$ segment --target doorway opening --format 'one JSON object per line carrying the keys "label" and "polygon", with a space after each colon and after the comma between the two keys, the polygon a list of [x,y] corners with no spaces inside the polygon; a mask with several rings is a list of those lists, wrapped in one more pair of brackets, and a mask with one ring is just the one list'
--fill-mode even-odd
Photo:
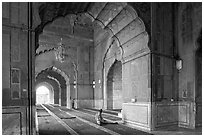
{"label": "doorway opening", "polygon": [[108,73],[107,80],[107,109],[111,110],[120,111],[122,108],[122,102],[123,104],[122,95],[122,65],[121,61],[117,61],[117,59],[111,67]]}
{"label": "doorway opening", "polygon": [[49,104],[53,103],[53,101],[54,97],[52,93],[53,91],[50,86],[49,89],[47,86],[43,85],[42,85],[36,88],[36,104]]}

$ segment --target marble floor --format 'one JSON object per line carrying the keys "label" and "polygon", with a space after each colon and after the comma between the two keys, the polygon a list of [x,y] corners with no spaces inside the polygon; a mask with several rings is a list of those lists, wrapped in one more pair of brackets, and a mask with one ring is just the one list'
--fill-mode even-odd
{"label": "marble floor", "polygon": [[142,131],[126,125],[122,124],[121,120],[123,120],[121,118],[116,115],[120,111],[113,112],[115,111],[104,111],[103,114],[104,119],[105,119],[111,122],[118,122],[118,124],[108,124],[101,126],[97,125],[96,120],[95,122],[94,115],[96,114],[97,110],[93,109],[82,109],[72,110],[68,109],[65,107],[60,107],[56,105],[38,105],[37,108],[37,116],[38,122],[37,127],[39,136],[40,135],[65,135],[69,134],[82,135],[201,135],[202,133],[202,127],[196,128],[195,130],[177,127],[178,126],[173,126],[169,127],[161,128],[156,131]]}

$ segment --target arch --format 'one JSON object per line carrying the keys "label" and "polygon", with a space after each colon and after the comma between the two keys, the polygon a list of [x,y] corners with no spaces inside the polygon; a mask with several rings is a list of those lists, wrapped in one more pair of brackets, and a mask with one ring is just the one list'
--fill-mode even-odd
{"label": "arch", "polygon": [[54,66],[50,66],[52,67],[48,67],[42,70],[38,73],[36,74],[36,78],[42,73],[49,70],[53,71],[57,73],[62,76],[66,83],[67,84],[69,84],[69,78],[66,74],[66,73]]}
{"label": "arch", "polygon": [[[62,92],[62,90],[62,89],[61,89],[61,97],[65,97],[62,95],[62,93],[65,95],[66,95],[66,104],[67,108],[71,108],[70,93],[70,83],[69,78],[66,74],[66,73],[54,66],[47,68],[38,73],[36,77],[37,77],[42,73],[46,71],[52,71],[58,74],[64,79],[66,86],[65,93]],[[59,81],[57,79],[57,78],[51,76],[47,76],[51,79]],[[64,105],[65,105],[64,103],[62,104],[62,100],[58,102],[60,103],[58,104]],[[62,83],[59,82],[61,86],[61,88],[62,88],[62,84]]]}
{"label": "arch", "polygon": [[69,84],[69,77],[65,74],[66,73],[54,66],[53,66],[51,70],[55,71],[56,72],[62,76],[65,80],[67,85]]}
{"label": "arch", "polygon": [[35,85],[38,85],[39,83],[46,82],[53,86],[54,92],[54,104],[60,104],[60,101],[59,96],[61,93],[61,87],[60,83],[57,79],[53,78],[52,80],[48,75],[47,77],[43,77],[41,78],[40,76],[39,80],[38,78]]}
{"label": "arch", "polygon": [[[48,78],[55,81],[58,85],[59,92],[56,92],[55,90],[54,95],[57,95],[56,96],[57,97],[54,96],[54,103],[57,104],[61,105],[61,97],[60,99],[61,95],[62,90],[61,92],[60,82],[55,78],[50,76],[48,76]],[[57,93],[58,93],[59,94],[57,94]]]}
{"label": "arch", "polygon": [[[144,23],[135,10],[135,9],[131,8],[133,7],[125,2],[123,3],[119,3],[120,7],[121,6],[123,7],[115,13],[113,12],[116,12],[111,10],[113,9],[107,9],[111,11],[111,13],[114,13],[114,16],[110,16],[109,20],[105,22],[104,21],[104,20],[99,19],[99,15],[102,14],[103,10],[109,3],[102,3],[90,4],[94,7],[89,8],[84,14],[92,20],[92,22],[96,22],[98,24],[105,30],[110,34],[110,39],[108,43],[107,44],[108,46],[103,56],[103,65],[102,72],[105,66],[105,62],[106,56],[108,52],[111,48],[114,42],[119,48],[120,52],[120,59],[123,63],[124,61],[124,57],[123,59],[124,54],[124,50],[123,45],[139,36],[144,34],[147,38],[147,41],[149,41],[149,39]],[[122,35],[121,37],[122,31],[128,30],[128,27],[133,28],[131,31],[133,32],[133,35],[129,36],[131,37],[126,38],[126,41],[124,41]],[[47,21],[47,23],[51,22],[58,18],[67,16],[67,14],[63,16],[59,15],[60,16],[55,16],[51,21]],[[119,21],[119,16],[123,16],[125,17],[121,22],[117,24],[118,19]],[[112,26],[115,26],[112,24],[114,24],[121,26],[116,29]],[[93,9],[94,9],[98,12],[97,14],[93,13]],[[134,29],[136,24],[136,27],[137,25],[139,29]],[[116,3],[112,3],[110,4],[117,5],[117,3]],[[124,15],[124,14],[127,15],[127,20]],[[97,7],[98,6],[99,9],[98,11]],[[100,6],[99,7],[98,5],[102,5]]]}
{"label": "arch", "polygon": [[[101,20],[96,17],[94,17],[93,13],[89,12],[89,11],[86,13],[87,17],[91,18],[93,22],[94,21],[98,24],[103,28],[108,31],[111,36],[111,44],[107,44],[109,45],[108,48],[107,48],[103,58],[103,64],[106,57],[107,53],[111,47],[113,42],[114,41],[115,41],[117,46],[120,48],[121,54],[121,59],[123,59],[123,55],[124,51],[123,47],[124,41],[122,41],[122,38],[124,37],[120,37],[120,34],[125,28],[130,27],[131,24],[139,24],[137,23],[138,21],[142,29],[142,30],[143,31],[138,34],[134,35],[125,41],[126,42],[136,37],[145,32],[146,32],[148,38],[148,36],[144,23],[140,17],[138,17],[138,15],[136,11],[131,6],[126,3],[123,6],[123,7],[119,13],[115,16],[105,25]],[[130,18],[127,22],[123,22],[124,26],[123,24],[120,29],[117,29],[115,31],[113,26],[112,28],[111,22],[112,24],[116,23],[117,25],[117,21],[114,22],[114,20],[117,20],[117,16],[121,14],[122,14],[123,9],[125,13],[129,14]]]}
{"label": "arch", "polygon": [[[137,13],[133,7],[125,2],[126,3],[121,3],[117,6],[118,3],[99,3],[89,4],[93,6],[92,7],[88,7],[88,11],[84,11],[87,17],[91,18],[93,23],[94,22],[99,25],[99,26],[110,34],[108,43],[106,44],[107,46],[104,53],[103,52],[102,63],[102,82],[103,80],[102,87],[102,94],[104,94],[106,89],[106,82],[105,84],[107,74],[105,68],[107,68],[108,67],[106,62],[107,54],[113,45],[114,44],[116,44],[120,52],[120,57],[116,59],[122,61],[122,63],[126,61],[126,56],[130,56],[125,52],[125,48],[123,48],[129,44],[133,47],[133,46],[138,47],[137,50],[145,49],[149,49],[148,44],[149,40],[149,36],[147,32],[146,33],[146,28],[144,23]],[[108,10],[102,10],[107,8],[110,4],[117,5],[114,7],[119,7],[120,7],[120,4],[121,4],[122,8],[114,9],[109,8]],[[108,18],[105,16],[104,15],[108,15]],[[105,12],[110,14],[104,14]],[[46,23],[41,23],[42,25]],[[137,44],[132,44],[135,42]],[[55,18],[53,17],[52,21]],[[95,11],[96,13],[92,12]],[[142,39],[141,41],[139,40]]]}
{"label": "arch", "polygon": [[105,99],[106,105],[104,106],[108,109],[122,109],[122,102],[123,104],[122,97],[122,62],[117,60],[114,60],[114,61],[111,65],[108,70],[108,72],[106,76],[106,91],[105,95],[106,101]]}
{"label": "arch", "polygon": [[[145,26],[143,21],[139,18],[137,12],[133,9],[131,5],[127,4],[127,2],[116,3],[110,3],[106,2],[108,3],[103,3],[100,6],[101,2],[98,7],[97,4],[99,3],[94,4],[89,4],[87,10],[84,11],[85,15],[93,21],[91,22],[95,22],[100,25],[103,29],[107,29],[110,33],[111,35],[117,39],[118,43],[120,43],[119,46],[121,46],[121,39],[117,34],[123,29],[127,26],[133,21],[137,19],[140,20],[141,23],[145,31]],[[49,17],[49,20],[41,21],[41,19],[38,10],[40,6],[40,4],[34,4],[33,7],[35,15],[34,18],[34,28],[38,34],[39,35],[42,31],[45,26],[56,19],[61,17],[65,17],[69,14],[74,14],[74,15],[78,14],[77,12],[75,13],[71,13],[67,12],[66,14],[60,15],[62,14],[56,15],[52,16],[54,17]],[[122,8],[117,8],[117,12],[116,9],[107,9],[110,10],[112,14],[113,12],[112,17],[111,16],[108,20],[100,19],[98,18],[101,16],[99,16],[102,12],[104,8],[108,7],[111,4],[116,7],[120,7]],[[128,17],[129,15],[128,21],[126,20],[125,22],[127,23],[122,23],[121,28],[115,30],[113,26],[111,25],[117,22],[119,17],[118,16],[125,13]],[[93,9],[94,9],[98,12],[97,14],[93,13]],[[94,7],[89,7],[92,6]],[[97,9],[99,8],[100,10]],[[55,10],[57,10],[56,8]],[[82,12],[78,12],[80,13]]]}
{"label": "arch", "polygon": [[[125,51],[124,47],[128,44],[130,43],[131,46],[138,46],[137,50],[141,50],[142,48],[147,49],[149,49],[148,44],[149,40],[149,36],[146,30],[144,23],[137,13],[131,6],[127,4],[116,17],[113,18],[108,25],[103,27],[103,28],[107,30],[111,36],[108,42],[107,43],[107,47],[103,55],[102,62],[102,82],[103,80],[102,87],[102,95],[104,99],[103,100],[102,109],[103,107],[107,108],[107,86],[106,88],[107,84],[106,85],[108,71],[110,67],[113,63],[115,60],[119,60],[123,63],[122,64],[126,61],[125,56]],[[107,59],[108,52],[112,49],[111,48],[116,45],[117,46],[120,53],[119,57],[114,57],[108,60]],[[130,17],[126,20],[122,20],[121,22],[117,22],[117,18],[119,21],[119,15],[121,15],[126,12],[128,12],[129,16]],[[111,22],[112,24],[116,23],[117,25],[121,25],[119,29],[113,29],[115,28],[111,26]],[[99,22],[100,22],[100,26],[102,23],[97,18],[93,18]],[[138,40],[142,38],[142,42]],[[136,41],[136,45],[132,44]],[[116,54],[118,53],[114,53],[112,54]]]}

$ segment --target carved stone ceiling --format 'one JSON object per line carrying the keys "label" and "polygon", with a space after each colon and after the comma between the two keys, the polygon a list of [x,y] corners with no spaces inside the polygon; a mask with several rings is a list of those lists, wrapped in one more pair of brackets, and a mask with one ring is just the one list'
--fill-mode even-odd
{"label": "carved stone ceiling", "polygon": [[[38,10],[41,21],[41,23],[38,28],[38,34],[45,36],[46,35],[47,37],[47,34],[45,33],[48,27],[50,28],[52,24],[57,24],[60,29],[57,28],[56,32],[60,33],[59,29],[60,30],[72,30],[72,32],[67,31],[66,34],[70,35],[70,36],[75,34],[72,34],[74,27],[74,25],[76,30],[79,25],[78,30],[83,29],[92,31],[93,29],[93,24],[90,18],[88,18],[85,14],[89,8],[93,5],[93,3],[83,2],[45,2],[43,3],[38,3]],[[41,37],[39,37],[39,41],[42,41]],[[49,41],[52,41],[58,39],[56,38],[51,40]],[[37,51],[39,44],[36,48]],[[62,34],[59,35],[63,35],[63,32]],[[88,33],[87,36],[85,37],[88,37]],[[59,22],[61,23],[56,23]]]}
{"label": "carved stone ceiling", "polygon": [[41,25],[39,27],[40,31],[42,31],[42,29],[46,24],[47,23],[52,21],[56,18],[60,16],[66,16],[67,14],[71,14],[82,13],[86,12],[88,8],[91,4],[92,3],[86,2],[46,2],[44,3],[38,3],[40,4],[39,9],[39,15],[41,19]]}

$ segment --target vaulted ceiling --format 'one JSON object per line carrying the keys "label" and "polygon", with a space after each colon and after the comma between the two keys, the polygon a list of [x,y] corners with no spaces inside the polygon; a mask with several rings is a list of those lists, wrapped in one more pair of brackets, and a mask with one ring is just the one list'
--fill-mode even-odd
{"label": "vaulted ceiling", "polygon": [[45,2],[43,3],[39,3],[39,15],[41,20],[41,24],[38,28],[39,31],[42,31],[43,27],[48,23],[52,21],[56,18],[60,16],[66,16],[68,14],[73,14],[82,13],[86,12],[89,7],[92,3],[86,2]]}
{"label": "vaulted ceiling", "polygon": [[[36,31],[37,31],[39,35],[43,30],[46,25],[52,22],[57,18],[60,17],[64,17],[68,15],[74,15],[78,16],[81,13],[91,13],[91,18],[95,19],[102,23],[102,24],[106,26],[108,22],[114,18],[109,19],[110,15],[109,14],[114,14],[112,15],[111,16],[113,17],[119,13],[120,13],[121,9],[123,9],[125,5],[129,5],[134,8],[134,9],[144,22],[145,23],[147,28],[147,32],[149,31],[150,25],[150,17],[151,19],[150,10],[150,3],[139,2],[135,3],[125,3],[121,2],[117,3],[99,2],[101,3],[85,2],[41,2],[37,3],[39,18],[40,16],[41,24],[37,27]],[[79,21],[81,19],[77,17],[76,21],[81,25],[84,25],[84,27],[88,27],[85,25],[89,23],[86,23],[83,24],[84,20]]]}
{"label": "vaulted ceiling", "polygon": [[[41,25],[39,27],[40,31],[42,31],[42,29],[46,24],[47,23],[52,21],[56,18],[60,16],[65,16],[68,14],[73,14],[84,13],[91,9],[94,5],[96,3],[90,2],[39,2],[38,5],[38,10],[41,21]],[[141,18],[142,18],[146,25],[150,23],[150,3],[144,2],[135,2],[131,3],[127,3],[130,5],[135,9]],[[104,2],[100,2],[102,3],[98,5],[105,5],[108,3]],[[104,7],[98,7],[100,9]],[[146,26],[149,27],[151,26]]]}
{"label": "vaulted ceiling", "polygon": [[[67,50],[74,55],[73,59],[78,59],[75,53],[77,46],[93,46],[93,36],[96,35],[94,41],[96,44],[103,40],[103,37],[109,36],[120,46],[130,40],[140,35],[145,37],[145,41],[148,41],[148,37],[144,23],[148,21],[140,19],[139,15],[144,15],[145,18],[149,19],[150,11],[150,3],[138,3],[135,6],[134,3],[111,3],[105,2],[101,3],[73,2],[69,2],[65,3],[61,2],[56,2],[54,3],[38,3],[38,12],[40,17],[41,23],[37,29],[39,32],[39,47],[40,48],[36,47],[36,68],[40,71],[35,71],[38,73],[48,67],[54,66],[59,67],[67,74],[74,69],[71,61],[70,66],[66,62],[62,63],[58,63],[55,57],[55,48],[57,49],[61,43],[65,45]],[[137,10],[133,8],[137,6]],[[67,62],[70,62],[68,59]],[[138,13],[135,11],[139,11]],[[93,34],[93,30],[95,30]],[[101,30],[103,31],[96,31]],[[48,70],[45,71],[48,72]]]}

